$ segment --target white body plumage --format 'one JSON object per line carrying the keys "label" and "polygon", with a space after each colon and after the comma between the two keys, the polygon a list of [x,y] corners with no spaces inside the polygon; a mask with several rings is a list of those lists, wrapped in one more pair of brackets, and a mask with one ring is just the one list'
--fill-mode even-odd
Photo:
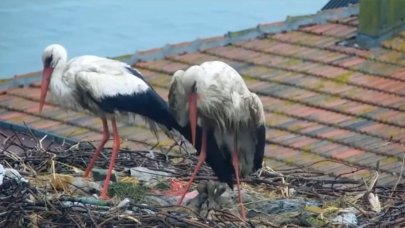
{"label": "white body plumage", "polygon": [[[79,111],[87,111],[92,114],[100,117],[110,118],[115,115],[122,121],[132,123],[138,113],[145,120],[155,134],[159,125],[169,135],[167,128],[148,117],[149,111],[154,113],[154,110],[141,107],[136,108],[136,102],[130,102],[143,99],[149,102],[155,100],[159,103],[162,100],[143,78],[140,72],[132,68],[127,64],[119,61],[95,56],[87,55],[74,58],[67,62],[67,53],[64,47],[56,44],[48,46],[44,51],[42,59],[45,63],[50,56],[52,60],[49,64],[53,67],[52,76],[49,83],[49,89],[51,93],[53,101],[63,107]],[[121,104],[125,98],[129,98],[125,100],[128,104]]]}
{"label": "white body plumage", "polygon": [[264,113],[262,103],[256,94],[250,92],[239,73],[225,63],[218,61],[210,61],[200,65],[192,66],[185,71],[181,70],[175,72],[172,79],[169,95],[169,101],[170,107],[180,125],[185,126],[189,121],[189,106],[187,98],[188,94],[194,91],[198,97],[197,107],[198,119],[198,124],[206,128],[214,129],[215,138],[219,146],[225,146],[228,152],[232,154],[234,143],[234,135],[236,132],[238,144],[238,153],[241,175],[245,176],[253,171],[254,167],[254,159],[256,151],[256,145],[259,139],[256,136],[256,129],[264,125]]}

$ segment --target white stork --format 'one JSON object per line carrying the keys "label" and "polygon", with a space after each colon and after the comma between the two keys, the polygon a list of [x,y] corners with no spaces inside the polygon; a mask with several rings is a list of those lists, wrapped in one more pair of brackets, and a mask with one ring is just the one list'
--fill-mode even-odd
{"label": "white stork", "polygon": [[240,191],[240,177],[246,176],[260,168],[263,160],[265,141],[265,118],[262,103],[257,95],[249,91],[241,76],[231,66],[219,61],[211,61],[198,65],[192,66],[185,71],[181,70],[176,71],[172,78],[169,94],[169,106],[181,127],[191,124],[192,140],[194,145],[196,138],[196,125],[202,127],[202,149],[199,156],[198,162],[190,179],[187,189],[177,203],[181,204],[185,194],[188,190],[200,167],[206,158],[206,148],[205,141],[207,131],[213,131],[214,137],[218,146],[223,149],[217,154],[212,156],[222,160],[229,160],[233,166],[236,177],[241,216],[245,219],[245,214]]}
{"label": "white stork", "polygon": [[116,124],[116,115],[124,117],[133,117],[134,114],[139,114],[148,122],[155,133],[158,126],[163,128],[167,132],[173,129],[181,131],[178,124],[171,114],[167,104],[144,79],[140,73],[125,63],[105,58],[94,56],[80,56],[67,61],[67,51],[62,45],[54,44],[45,48],[42,55],[43,69],[39,111],[41,112],[44,104],[49,86],[50,91],[55,102],[64,107],[76,110],[86,110],[100,117],[103,125],[103,133],[102,140],[85,171],[84,176],[87,177],[95,164],[96,160],[103,148],[109,138],[109,132],[107,119],[111,119],[114,140],[111,159],[105,181],[100,196],[103,199],[108,199],[107,192],[113,167],[118,153],[120,142],[119,136]]}

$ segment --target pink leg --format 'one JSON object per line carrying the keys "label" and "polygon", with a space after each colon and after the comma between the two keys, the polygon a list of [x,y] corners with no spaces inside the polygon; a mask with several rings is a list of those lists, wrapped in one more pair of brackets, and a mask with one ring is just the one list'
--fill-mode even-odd
{"label": "pink leg", "polygon": [[177,205],[181,205],[182,202],[186,194],[190,188],[193,181],[203,162],[205,161],[206,157],[206,131],[207,130],[203,129],[202,138],[202,145],[200,154],[198,160],[197,164],[190,179],[184,192],[179,200],[178,199]]}
{"label": "pink leg", "polygon": [[103,136],[100,144],[97,148],[96,151],[92,157],[89,164],[88,164],[84,174],[84,177],[86,177],[86,179],[94,166],[96,161],[105,145],[109,138],[109,133],[108,126],[106,118],[100,118],[102,119],[103,129]]}
{"label": "pink leg", "polygon": [[234,145],[233,158],[233,164],[235,172],[237,183],[238,197],[240,209],[240,214],[243,220],[244,219],[245,221],[246,217],[241,193],[240,181],[239,176],[239,165],[238,156],[237,137],[237,133],[235,133],[234,141]]}
{"label": "pink leg", "polygon": [[113,134],[114,140],[112,152],[112,154],[109,166],[106,177],[100,196],[101,199],[108,199],[108,197],[107,193],[113,168],[114,168],[116,158],[117,158],[118,153],[120,144],[120,140],[117,128],[116,123],[115,117],[113,117],[111,121],[112,123]]}

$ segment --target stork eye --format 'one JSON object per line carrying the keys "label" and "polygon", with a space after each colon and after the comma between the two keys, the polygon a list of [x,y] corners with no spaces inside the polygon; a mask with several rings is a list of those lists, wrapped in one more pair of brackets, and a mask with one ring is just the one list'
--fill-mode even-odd
{"label": "stork eye", "polygon": [[44,67],[50,67],[51,65],[52,59],[53,61],[53,56],[52,55],[47,57],[46,58],[44,62]]}
{"label": "stork eye", "polygon": [[196,83],[197,83],[195,80],[194,82],[191,89],[192,92],[196,92]]}

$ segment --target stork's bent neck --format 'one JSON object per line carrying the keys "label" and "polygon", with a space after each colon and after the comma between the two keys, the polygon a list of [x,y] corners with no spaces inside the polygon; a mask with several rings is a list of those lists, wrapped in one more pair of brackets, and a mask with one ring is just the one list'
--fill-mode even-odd
{"label": "stork's bent neck", "polygon": [[66,66],[66,60],[61,59],[58,63],[53,70],[51,77],[50,84],[50,89],[53,94],[55,90],[64,89],[62,77]]}

